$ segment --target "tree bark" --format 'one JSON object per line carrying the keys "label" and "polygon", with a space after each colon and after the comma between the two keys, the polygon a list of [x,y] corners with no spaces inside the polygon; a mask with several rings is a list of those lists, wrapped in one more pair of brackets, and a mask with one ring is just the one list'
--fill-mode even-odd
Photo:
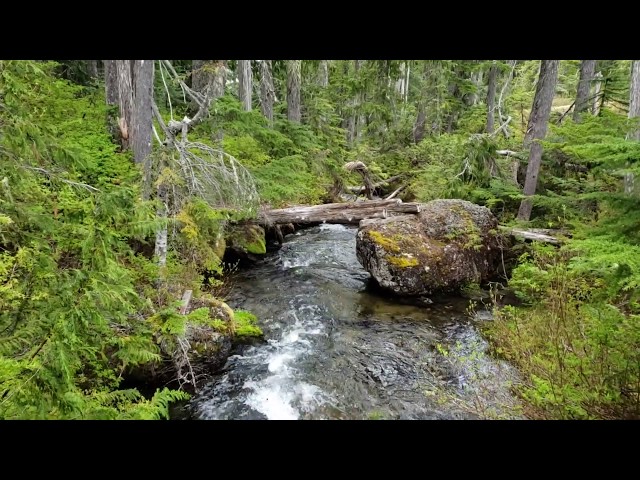
{"label": "tree bark", "polygon": [[498,69],[494,62],[490,68],[488,78],[487,105],[487,119],[486,132],[489,134],[493,134],[494,130],[495,116],[495,100],[497,80]]}
{"label": "tree bark", "polygon": [[574,122],[580,122],[581,113],[588,109],[591,86],[591,82],[595,73],[596,60],[582,60],[580,70],[580,77],[577,89],[575,104],[573,114],[573,118]]}
{"label": "tree bark", "polygon": [[321,60],[319,65],[318,76],[318,82],[319,86],[323,87],[327,87],[329,83],[329,69],[328,60]]}
{"label": "tree bark", "polygon": [[98,76],[98,60],[86,60],[87,64],[87,71],[89,76],[94,79],[99,77]]}
{"label": "tree bark", "polygon": [[598,72],[594,77],[596,81],[595,86],[593,105],[593,109],[592,112],[594,116],[599,116],[600,110],[602,103],[601,97],[602,81],[603,76],[601,72]]}
{"label": "tree bark", "polygon": [[267,119],[270,126],[273,124],[273,109],[275,94],[272,71],[272,60],[262,60],[260,63],[260,93],[261,97],[260,100],[262,113]]}
{"label": "tree bark", "polygon": [[[640,60],[635,60],[632,64],[631,82],[630,89],[630,94],[629,111],[628,115],[630,119],[637,119],[640,115]],[[627,137],[628,139],[633,140],[640,141],[640,127],[636,127]]]}
{"label": "tree bark", "polygon": [[403,101],[405,96],[406,80],[406,62],[402,62],[400,65],[400,76],[396,82],[396,91]]}
{"label": "tree bark", "polygon": [[151,150],[152,122],[153,82],[154,60],[116,60],[114,61],[105,61],[106,90],[107,104],[119,106],[119,115],[117,122],[119,129],[119,139],[123,150],[130,149],[132,150],[135,163],[144,163]]}
{"label": "tree bark", "polygon": [[123,151],[129,149],[130,141],[130,136],[133,129],[133,112],[134,100],[132,70],[132,60],[115,60],[116,67],[118,92],[119,114],[118,122],[120,129],[120,140]]}
{"label": "tree bark", "polygon": [[[360,113],[356,116],[355,129],[355,137],[358,142],[360,141],[366,122],[365,116],[361,113],[362,111],[362,106],[364,102],[365,93],[363,91],[359,91],[356,95],[355,103],[357,108]],[[355,60],[355,71],[359,72],[365,61],[366,60]]]}
{"label": "tree bark", "polygon": [[105,91],[106,103],[108,107],[115,107],[113,108],[108,108],[106,119],[107,128],[114,142],[120,143],[120,138],[118,122],[118,115],[115,108],[119,103],[118,80],[115,60],[103,60],[105,81]]}
{"label": "tree bark", "polygon": [[191,81],[191,88],[197,92],[204,93],[205,89],[209,83],[209,74],[204,67],[208,60],[192,60]]}
{"label": "tree bark", "polygon": [[252,107],[252,80],[251,60],[238,60],[238,67],[237,65],[239,88],[239,98],[242,104],[243,111],[251,111]]}
{"label": "tree bark", "polygon": [[[212,92],[212,99],[223,97],[226,81],[226,61],[216,60],[192,60],[191,84],[191,88],[196,91],[206,96],[208,91]],[[194,111],[198,111],[199,107],[196,101],[192,100],[191,104]]]}
{"label": "tree bark", "polygon": [[413,131],[413,135],[415,144],[417,144],[423,139],[425,135],[426,117],[426,111],[425,106],[421,103],[418,107],[418,112],[416,120],[414,126]]}
{"label": "tree bark", "polygon": [[224,89],[226,81],[226,61],[220,60],[192,60],[192,79],[191,88],[196,91],[205,95],[207,89],[212,89],[212,98],[218,98],[224,95]]}
{"label": "tree bark", "polygon": [[475,87],[475,91],[469,97],[469,106],[473,106],[477,104],[480,97],[479,92],[481,91],[483,83],[483,70],[479,70],[471,73],[470,79]]}
{"label": "tree bark", "polygon": [[541,164],[542,152],[542,146],[540,142],[545,137],[558,75],[559,60],[542,60],[532,108],[525,137],[525,147],[530,147],[530,151],[524,190],[525,197],[521,203],[517,218],[523,221],[529,221],[532,208],[532,201],[530,197],[535,194]]}
{"label": "tree bark", "polygon": [[430,93],[431,78],[432,74],[431,67],[424,63],[423,67],[421,88],[417,100],[417,114],[413,129],[413,135],[414,143],[417,144],[424,139],[426,131],[426,124],[427,110],[426,108],[427,98]]}
{"label": "tree bark", "polygon": [[[348,102],[349,108],[349,113],[344,123],[344,128],[346,129],[347,145],[352,146],[357,137],[358,115],[357,117],[356,111],[359,105],[360,98],[360,93],[356,91]],[[354,60],[354,71],[356,76],[358,75],[362,61]],[[345,73],[348,73],[348,67],[345,61]]]}
{"label": "tree bark", "polygon": [[212,86],[212,98],[215,99],[224,96],[225,92],[226,83],[227,77],[227,60],[218,60],[215,65],[215,71],[213,75]]}
{"label": "tree bark", "polygon": [[[135,163],[144,163],[151,151],[152,147],[152,118],[153,84],[154,64],[154,60],[134,60],[134,73],[133,82],[134,92],[134,103],[132,115],[133,129],[130,141],[132,148]],[[145,173],[148,167],[145,163]]]}
{"label": "tree bark", "polygon": [[115,60],[103,60],[104,67],[105,83],[105,89],[106,101],[107,105],[118,105],[119,101],[118,90],[117,71],[116,69]]}
{"label": "tree bark", "polygon": [[289,121],[300,123],[301,119],[300,86],[301,87],[301,60],[291,60],[287,62],[287,117]]}

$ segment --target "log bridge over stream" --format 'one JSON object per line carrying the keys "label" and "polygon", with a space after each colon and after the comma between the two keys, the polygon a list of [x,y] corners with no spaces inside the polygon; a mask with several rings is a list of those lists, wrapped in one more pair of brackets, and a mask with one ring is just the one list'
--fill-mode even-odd
{"label": "log bridge over stream", "polygon": [[[277,237],[282,241],[281,225],[313,225],[322,223],[339,224],[352,224],[359,225],[361,221],[373,219],[382,219],[395,216],[416,214],[421,211],[422,203],[409,202],[405,203],[400,199],[389,199],[387,200],[373,200],[326,204],[310,206],[297,206],[280,209],[266,209],[259,212],[257,220],[262,227],[275,229]],[[533,240],[545,243],[560,244],[562,240],[554,235],[556,231],[541,229],[525,229],[500,226],[501,229],[512,236],[526,240]]]}

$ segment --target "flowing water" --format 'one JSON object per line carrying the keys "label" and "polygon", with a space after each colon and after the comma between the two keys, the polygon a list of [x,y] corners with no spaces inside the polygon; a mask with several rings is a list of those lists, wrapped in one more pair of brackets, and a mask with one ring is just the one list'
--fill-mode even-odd
{"label": "flowing water", "polygon": [[468,309],[469,301],[458,296],[438,299],[432,302],[409,303],[373,287],[368,273],[360,266],[355,254],[355,228],[338,225],[322,225],[288,236],[281,250],[268,256],[256,266],[238,275],[228,302],[232,307],[246,309],[256,314],[265,333],[265,342],[245,347],[230,357],[222,371],[187,406],[190,418],[203,419],[432,419],[519,418],[517,402],[510,393],[509,384],[516,378],[513,368],[486,355],[487,345],[476,329],[478,322],[491,321],[489,313],[476,305],[475,312]]}

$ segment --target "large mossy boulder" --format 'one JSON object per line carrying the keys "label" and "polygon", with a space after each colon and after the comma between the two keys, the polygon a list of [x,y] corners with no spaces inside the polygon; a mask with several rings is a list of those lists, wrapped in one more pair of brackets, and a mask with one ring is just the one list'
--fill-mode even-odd
{"label": "large mossy boulder", "polygon": [[[185,331],[182,338],[187,342],[188,348],[186,352],[181,352],[181,348],[171,351],[175,363],[175,354],[186,354],[193,369],[200,374],[213,373],[224,365],[230,353],[232,346],[232,336],[234,317],[234,312],[226,303],[209,296],[204,296],[192,302],[190,308],[191,312],[185,325]],[[205,314],[199,318],[193,312],[201,311]]]}
{"label": "large mossy boulder", "polygon": [[253,260],[266,253],[266,245],[265,232],[264,228],[258,225],[250,223],[233,225],[229,229],[226,238],[226,247],[234,253],[238,258]]}
{"label": "large mossy boulder", "polygon": [[495,273],[496,261],[499,256],[499,240],[496,219],[489,209],[461,200],[435,200],[423,205],[420,214],[366,221],[359,229],[356,242],[357,258],[366,270],[373,276],[380,286],[401,295],[412,296],[422,296],[439,292],[454,291],[469,283],[480,283],[487,280]]}
{"label": "large mossy boulder", "polygon": [[168,385],[178,385],[190,390],[194,389],[194,376],[198,384],[224,366],[233,346],[234,338],[234,311],[225,303],[210,296],[205,295],[190,302],[188,315],[182,315],[168,310],[154,315],[147,320],[154,330],[154,337],[157,344],[160,360],[136,365],[125,369],[125,378],[134,384],[157,388]]}

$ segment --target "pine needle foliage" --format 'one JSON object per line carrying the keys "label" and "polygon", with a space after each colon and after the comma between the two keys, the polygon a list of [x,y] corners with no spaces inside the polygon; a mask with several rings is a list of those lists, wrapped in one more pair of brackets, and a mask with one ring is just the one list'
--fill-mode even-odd
{"label": "pine needle foliage", "polygon": [[139,174],[127,154],[118,154],[106,131],[104,101],[94,92],[89,93],[53,75],[54,63],[26,61],[0,61],[0,168],[2,172],[0,202],[1,221],[0,230],[0,418],[166,418],[168,402],[185,396],[178,392],[164,391],[147,401],[136,390],[118,390],[123,365],[134,365],[156,360],[158,353],[145,324],[135,317],[141,303],[134,284],[134,275],[125,262],[132,251],[128,243],[151,235],[157,227],[152,206],[140,201]]}

